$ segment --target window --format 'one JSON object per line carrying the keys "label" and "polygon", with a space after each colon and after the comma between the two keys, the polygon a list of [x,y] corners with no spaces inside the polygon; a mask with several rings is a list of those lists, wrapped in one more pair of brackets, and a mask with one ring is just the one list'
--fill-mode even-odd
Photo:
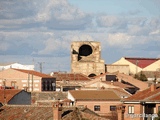
{"label": "window", "polygon": [[100,111],[100,105],[95,105],[94,107],[94,111]]}
{"label": "window", "polygon": [[11,86],[14,87],[16,86],[16,81],[11,81]]}
{"label": "window", "polygon": [[128,113],[130,114],[134,114],[134,106],[128,106]]}
{"label": "window", "polygon": [[116,106],[110,106],[110,111],[116,111]]}

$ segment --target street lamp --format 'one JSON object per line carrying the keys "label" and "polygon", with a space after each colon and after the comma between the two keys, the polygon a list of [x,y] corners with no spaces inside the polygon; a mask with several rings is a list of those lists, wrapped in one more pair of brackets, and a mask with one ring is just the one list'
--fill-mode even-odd
{"label": "street lamp", "polygon": [[4,91],[4,104],[6,104],[6,96],[5,92],[6,84],[6,79],[3,79]]}

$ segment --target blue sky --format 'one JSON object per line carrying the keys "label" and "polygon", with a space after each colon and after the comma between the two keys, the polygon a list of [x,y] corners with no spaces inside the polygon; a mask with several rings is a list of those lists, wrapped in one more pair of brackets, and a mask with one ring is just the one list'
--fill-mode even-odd
{"label": "blue sky", "polygon": [[34,0],[30,1],[26,0],[0,0],[0,63],[10,63],[17,62],[23,64],[34,64],[36,70],[39,70],[38,62],[43,62],[43,72],[48,73],[52,71],[70,71],[70,45],[72,41],[100,41],[102,48],[102,59],[104,59],[106,64],[110,64],[125,56],[130,57],[150,57],[155,58],[160,57],[160,0]]}

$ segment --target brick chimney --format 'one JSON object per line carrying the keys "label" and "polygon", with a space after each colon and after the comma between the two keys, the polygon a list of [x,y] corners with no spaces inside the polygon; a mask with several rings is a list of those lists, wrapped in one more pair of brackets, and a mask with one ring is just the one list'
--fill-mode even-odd
{"label": "brick chimney", "polygon": [[156,84],[151,84],[150,88],[151,92],[155,91],[156,89]]}
{"label": "brick chimney", "polygon": [[53,120],[61,120],[62,110],[62,104],[61,104],[58,102],[54,104],[53,107]]}
{"label": "brick chimney", "polygon": [[118,118],[118,120],[124,120],[125,107],[124,105],[117,105],[116,107]]}

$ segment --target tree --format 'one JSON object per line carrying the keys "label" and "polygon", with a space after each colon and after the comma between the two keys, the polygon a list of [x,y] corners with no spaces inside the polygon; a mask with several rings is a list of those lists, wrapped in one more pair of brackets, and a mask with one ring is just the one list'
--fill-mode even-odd
{"label": "tree", "polygon": [[146,76],[144,76],[146,75],[141,72],[140,75],[136,74],[135,74],[134,78],[137,79],[138,79],[142,81],[147,81],[148,80]]}
{"label": "tree", "polygon": [[159,116],[154,119],[156,120],[160,120],[160,111],[158,111],[157,115]]}

